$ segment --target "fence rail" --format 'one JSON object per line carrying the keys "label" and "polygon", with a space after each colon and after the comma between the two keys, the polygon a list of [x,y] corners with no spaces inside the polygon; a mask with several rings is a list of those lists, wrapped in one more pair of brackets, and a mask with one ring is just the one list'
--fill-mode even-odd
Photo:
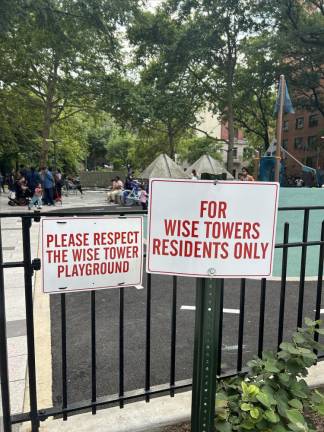
{"label": "fence rail", "polygon": [[[88,409],[95,415],[98,407],[107,406],[118,403],[121,409],[126,402],[143,399],[149,402],[152,396],[168,393],[172,398],[177,391],[191,388],[191,380],[176,381],[176,372],[178,277],[172,276],[170,360],[169,383],[157,386],[151,386],[152,283],[152,276],[147,273],[146,296],[145,329],[145,372],[143,388],[135,391],[125,391],[125,292],[123,288],[116,289],[119,299],[118,394],[98,398],[97,391],[97,354],[96,333],[98,324],[96,320],[96,291],[90,293],[90,309],[91,325],[90,331],[91,367],[91,399],[75,403],[68,403],[67,324],[66,293],[60,294],[61,334],[62,406],[39,410],[37,395],[37,372],[35,362],[34,315],[33,306],[33,289],[32,282],[33,272],[39,269],[39,262],[31,257],[30,230],[32,221],[37,224],[43,216],[63,217],[67,214],[60,212],[43,213],[0,213],[0,221],[5,218],[20,218],[22,222],[23,260],[18,262],[3,262],[2,232],[0,228],[0,363],[1,391],[4,432],[10,432],[13,424],[31,421],[32,431],[38,431],[40,422],[51,416],[62,416],[65,421],[69,414]],[[4,269],[13,269],[24,268],[26,312],[29,392],[30,412],[12,415],[10,409],[10,400],[8,370]],[[319,246],[319,255],[314,319],[318,320],[320,316],[322,299],[324,245],[324,219],[321,225],[321,232],[318,240],[308,240],[308,230],[311,211],[324,210],[324,206],[313,207],[281,207],[280,212],[303,211],[303,220],[302,241],[289,242],[290,226],[288,222],[284,224],[283,241],[274,246],[282,251],[277,343],[278,348],[283,339],[285,322],[288,254],[290,248],[301,248],[301,255],[296,326],[301,327],[303,320],[307,253],[308,247]],[[246,297],[246,279],[241,279],[239,301],[239,320],[238,325],[236,370],[224,373],[221,367],[223,327],[223,315],[221,319],[219,343],[218,376],[222,378],[246,372],[243,361]],[[260,292],[257,355],[261,356],[264,348],[266,301],[268,280],[264,278],[260,280]],[[69,215],[80,216],[145,215],[146,211],[127,210],[119,211],[77,212],[69,211]],[[224,302],[224,280],[222,280],[221,293],[221,306]]]}

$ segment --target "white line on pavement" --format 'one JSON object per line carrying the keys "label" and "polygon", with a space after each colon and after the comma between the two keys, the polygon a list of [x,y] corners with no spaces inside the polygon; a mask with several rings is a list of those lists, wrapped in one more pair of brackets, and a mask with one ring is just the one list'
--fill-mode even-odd
{"label": "white line on pavement", "polygon": [[[230,346],[224,346],[223,349],[225,351],[231,351],[236,350],[238,349],[238,345],[234,345]],[[247,348],[246,347],[246,345],[243,345],[243,349]]]}
{"label": "white line on pavement", "polygon": [[[239,309],[228,309],[224,308],[223,311],[223,313],[234,314],[240,314],[240,313]],[[193,311],[197,308],[194,306],[190,306],[182,305],[180,309],[183,310],[191,310]]]}
{"label": "white line on pavement", "polygon": [[[324,309],[320,309],[320,314],[324,314]],[[316,310],[313,311],[316,312]]]}

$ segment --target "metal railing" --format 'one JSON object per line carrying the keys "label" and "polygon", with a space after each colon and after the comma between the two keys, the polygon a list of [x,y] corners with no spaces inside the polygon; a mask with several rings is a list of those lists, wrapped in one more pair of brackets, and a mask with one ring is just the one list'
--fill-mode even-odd
{"label": "metal railing", "polygon": [[[1,232],[0,232],[0,368],[3,423],[5,432],[11,432],[13,424],[31,421],[32,431],[38,431],[40,422],[51,416],[62,416],[65,421],[69,414],[79,412],[86,409],[91,410],[94,415],[99,407],[112,405],[118,403],[121,409],[126,402],[143,399],[149,402],[152,396],[169,393],[172,398],[177,391],[191,388],[191,380],[176,381],[176,353],[178,277],[172,275],[170,362],[169,383],[157,386],[151,386],[151,374],[152,276],[147,273],[146,294],[145,333],[145,372],[143,388],[133,391],[125,391],[125,363],[124,354],[125,350],[124,325],[125,292],[123,288],[115,289],[119,297],[119,333],[118,362],[118,393],[104,397],[97,397],[97,357],[96,332],[97,328],[96,315],[96,291],[90,292],[90,314],[91,326],[89,330],[91,337],[91,399],[82,402],[68,403],[67,332],[66,293],[57,294],[60,298],[61,332],[62,405],[39,410],[37,395],[37,374],[35,358],[34,318],[33,303],[33,289],[32,282],[33,272],[40,269],[40,261],[31,257],[30,229],[32,221],[39,222],[43,216],[63,217],[67,214],[60,212],[52,212],[46,214],[32,213],[0,213],[0,220],[4,218],[20,218],[22,222],[23,260],[18,262],[4,262]],[[20,268],[24,269],[28,364],[30,412],[12,415],[10,408],[6,319],[4,269]],[[302,241],[289,243],[289,223],[284,223],[284,237],[282,243],[277,243],[275,247],[283,250],[282,257],[277,343],[278,348],[283,339],[285,320],[288,252],[290,248],[301,248],[301,265],[298,294],[297,327],[302,327],[305,287],[307,248],[311,246],[319,246],[319,255],[314,319],[319,319],[321,307],[324,251],[324,221],[322,221],[320,239],[308,242],[308,233],[310,212],[314,210],[324,210],[324,205],[315,207],[282,207],[279,211],[300,211],[304,213]],[[244,373],[243,356],[247,279],[241,279],[240,285],[236,367],[234,371],[223,371],[221,365],[223,349],[219,349],[218,372],[219,378]],[[257,355],[261,356],[264,348],[267,280],[263,278],[260,282],[260,292]],[[97,216],[116,215],[123,216],[138,214],[145,215],[146,211],[129,210],[131,211],[74,212],[70,210],[68,215]],[[222,348],[223,326],[223,316],[221,316],[219,347]],[[223,310],[225,280],[222,280],[221,304]]]}

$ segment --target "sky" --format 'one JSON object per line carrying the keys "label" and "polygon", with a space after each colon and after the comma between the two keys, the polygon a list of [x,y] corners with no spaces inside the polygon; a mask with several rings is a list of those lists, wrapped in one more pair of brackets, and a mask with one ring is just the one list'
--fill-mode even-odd
{"label": "sky", "polygon": [[163,2],[163,0],[147,0],[147,9],[152,10],[154,10],[157,6]]}

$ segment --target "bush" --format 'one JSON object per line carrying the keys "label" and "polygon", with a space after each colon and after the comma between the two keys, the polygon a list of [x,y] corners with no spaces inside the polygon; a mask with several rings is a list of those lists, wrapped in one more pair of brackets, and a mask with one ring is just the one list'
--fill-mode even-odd
{"label": "bush", "polygon": [[320,321],[312,321],[306,318],[305,322],[307,327],[298,329],[293,335],[291,342],[283,342],[278,353],[264,353],[262,359],[256,358],[248,363],[250,370],[249,374],[244,377],[237,377],[220,381],[217,391],[216,400],[216,432],[244,431],[281,432],[315,432],[309,421],[303,413],[311,411],[324,416],[324,396],[317,390],[311,390],[304,379],[308,373],[307,369],[316,363],[317,357],[314,351],[324,348],[321,344],[314,340],[314,333],[324,335],[324,329],[319,329]]}

